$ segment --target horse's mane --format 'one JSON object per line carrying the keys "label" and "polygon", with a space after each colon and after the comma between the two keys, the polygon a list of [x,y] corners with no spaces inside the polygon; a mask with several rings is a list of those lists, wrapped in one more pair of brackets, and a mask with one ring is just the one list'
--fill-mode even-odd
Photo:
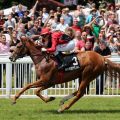
{"label": "horse's mane", "polygon": [[43,45],[36,45],[33,40],[32,41],[29,37],[27,40],[32,47],[33,45],[36,49],[40,50],[42,46]]}

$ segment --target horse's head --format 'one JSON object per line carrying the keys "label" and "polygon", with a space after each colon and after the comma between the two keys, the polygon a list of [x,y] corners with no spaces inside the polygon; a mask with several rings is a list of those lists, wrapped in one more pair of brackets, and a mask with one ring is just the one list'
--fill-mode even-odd
{"label": "horse's head", "polygon": [[19,58],[21,58],[25,56],[26,54],[27,56],[28,50],[26,46],[27,39],[24,35],[23,37],[22,35],[21,40],[14,48],[14,50],[13,48],[11,54],[9,58],[12,62],[14,62]]}

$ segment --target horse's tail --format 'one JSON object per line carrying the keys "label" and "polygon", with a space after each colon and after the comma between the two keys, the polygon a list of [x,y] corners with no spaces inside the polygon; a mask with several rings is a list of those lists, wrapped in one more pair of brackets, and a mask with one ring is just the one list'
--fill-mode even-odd
{"label": "horse's tail", "polygon": [[108,59],[105,59],[106,64],[107,68],[107,71],[109,71],[109,73],[113,73],[111,72],[113,71],[119,74],[120,76],[120,64],[116,63],[113,62]]}

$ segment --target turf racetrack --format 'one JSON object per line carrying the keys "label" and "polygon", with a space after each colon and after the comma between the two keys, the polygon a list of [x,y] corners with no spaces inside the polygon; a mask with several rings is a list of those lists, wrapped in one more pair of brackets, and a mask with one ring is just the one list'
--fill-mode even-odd
{"label": "turf racetrack", "polygon": [[0,120],[120,120],[120,97],[110,97],[106,98],[100,97],[85,97],[80,100],[68,110],[63,113],[57,113],[57,109],[59,108],[59,104],[60,98],[57,98],[56,100],[46,104],[42,100],[38,99],[22,99],[22,98],[18,100],[16,105],[11,105],[11,100],[9,99],[0,99]]}

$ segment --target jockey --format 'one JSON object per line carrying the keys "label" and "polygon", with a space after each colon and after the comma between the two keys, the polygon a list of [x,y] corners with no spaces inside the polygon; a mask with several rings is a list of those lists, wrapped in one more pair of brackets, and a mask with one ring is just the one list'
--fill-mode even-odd
{"label": "jockey", "polygon": [[72,40],[74,36],[74,32],[72,28],[68,27],[67,29],[66,27],[65,33],[61,32],[62,31],[57,31],[53,33],[52,34],[52,44],[51,48],[43,48],[41,49],[43,52],[54,53],[54,54],[56,57],[61,66],[60,65],[58,69],[61,69],[67,66],[67,65],[64,60],[63,58],[62,60],[62,57],[60,53],[61,52],[70,51],[74,49],[75,45],[76,44],[72,41],[70,40]]}

